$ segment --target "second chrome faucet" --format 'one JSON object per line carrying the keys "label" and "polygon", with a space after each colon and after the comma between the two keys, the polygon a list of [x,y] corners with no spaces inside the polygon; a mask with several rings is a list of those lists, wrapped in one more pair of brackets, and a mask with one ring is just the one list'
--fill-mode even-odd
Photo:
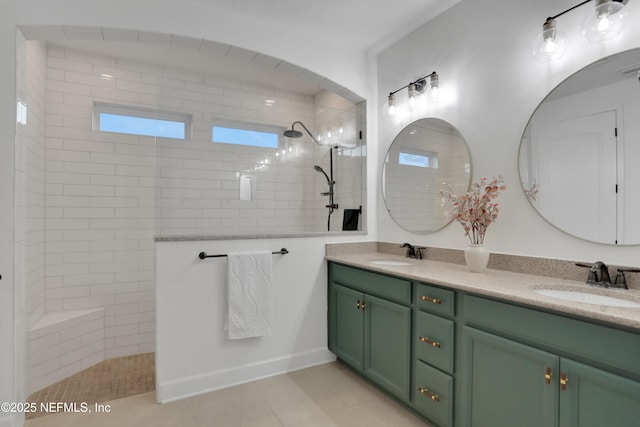
{"label": "second chrome faucet", "polygon": [[618,268],[615,280],[612,284],[607,265],[601,261],[597,261],[592,264],[580,263],[576,263],[577,266],[589,268],[589,271],[586,283],[593,286],[597,286],[607,288],[615,288],[628,289],[624,272],[640,272],[640,269],[626,268]]}
{"label": "second chrome faucet", "polygon": [[407,250],[405,256],[409,258],[419,259],[423,259],[423,257],[422,250],[427,248],[423,247],[417,247],[412,245],[408,243],[404,243],[399,247],[408,249]]}

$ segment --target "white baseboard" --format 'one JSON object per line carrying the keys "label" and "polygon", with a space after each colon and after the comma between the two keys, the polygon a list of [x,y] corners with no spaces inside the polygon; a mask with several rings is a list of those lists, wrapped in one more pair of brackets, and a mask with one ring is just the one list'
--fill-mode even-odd
{"label": "white baseboard", "polygon": [[325,348],[296,354],[283,357],[218,371],[208,372],[199,375],[163,382],[157,382],[156,399],[158,403],[166,403],[256,380],[317,365],[331,362],[336,360],[336,356]]}

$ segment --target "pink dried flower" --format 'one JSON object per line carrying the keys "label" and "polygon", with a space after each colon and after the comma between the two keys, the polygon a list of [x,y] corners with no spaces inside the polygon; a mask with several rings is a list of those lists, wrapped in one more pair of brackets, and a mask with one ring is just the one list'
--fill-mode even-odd
{"label": "pink dried flower", "polygon": [[445,190],[441,190],[440,193],[443,197],[443,201],[450,204],[452,212],[453,218],[460,222],[472,244],[483,244],[486,230],[491,223],[496,220],[499,211],[497,202],[492,203],[493,199],[497,198],[501,191],[507,190],[501,175],[487,184],[486,178],[481,178],[480,181],[472,184],[470,191],[465,194],[459,195],[455,195],[447,184]]}

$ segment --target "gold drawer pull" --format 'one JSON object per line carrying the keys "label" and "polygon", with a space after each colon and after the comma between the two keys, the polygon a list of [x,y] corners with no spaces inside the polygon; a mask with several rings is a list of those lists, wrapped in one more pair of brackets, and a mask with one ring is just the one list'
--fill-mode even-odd
{"label": "gold drawer pull", "polygon": [[422,342],[430,345],[436,348],[441,348],[441,344],[439,342],[435,341],[432,340],[427,337],[420,336],[419,339]]}
{"label": "gold drawer pull", "polygon": [[566,373],[561,373],[560,378],[560,386],[561,390],[565,391],[569,380],[567,377]]}
{"label": "gold drawer pull", "polygon": [[551,370],[550,368],[546,368],[545,376],[544,376],[546,385],[547,384],[551,384],[552,374]]}
{"label": "gold drawer pull", "polygon": [[428,390],[424,388],[419,387],[418,389],[420,393],[428,397],[432,400],[436,402],[440,402],[440,396],[436,394],[433,394]]}
{"label": "gold drawer pull", "polygon": [[428,296],[424,295],[423,295],[419,297],[422,301],[426,301],[430,302],[434,304],[441,304],[442,302],[440,299],[432,298]]}

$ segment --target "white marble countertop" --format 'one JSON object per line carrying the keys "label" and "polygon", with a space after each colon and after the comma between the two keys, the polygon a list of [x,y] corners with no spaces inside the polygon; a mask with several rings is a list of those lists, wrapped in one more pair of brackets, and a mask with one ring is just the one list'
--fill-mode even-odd
{"label": "white marble countertop", "polygon": [[[418,260],[384,253],[374,252],[334,255],[325,256],[327,260],[382,273],[443,286],[447,288],[459,290],[558,312],[592,319],[633,329],[640,333],[640,308],[627,308],[574,302],[541,295],[533,291],[537,289],[573,290],[614,297],[640,303],[640,290],[630,290],[606,289],[587,285],[582,282],[489,269],[482,273],[469,272],[465,265],[426,260]],[[370,263],[381,260],[408,263],[411,265],[383,265]]]}

